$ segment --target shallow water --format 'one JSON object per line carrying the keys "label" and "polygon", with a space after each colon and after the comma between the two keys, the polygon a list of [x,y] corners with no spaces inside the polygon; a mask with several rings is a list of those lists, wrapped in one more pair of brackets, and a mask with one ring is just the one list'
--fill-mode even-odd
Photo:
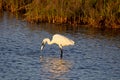
{"label": "shallow water", "polygon": [[[73,26],[62,25],[46,24],[42,24],[42,23],[38,25],[28,23],[24,21],[17,19],[13,16],[6,13],[4,13],[0,18],[0,80],[120,80],[120,33],[119,35],[120,30],[103,30],[92,28],[90,29],[86,27],[81,26],[77,26],[71,27]],[[75,45],[74,46],[66,47],[63,48],[64,55],[62,60],[58,57],[60,57],[60,52],[58,46],[55,45],[49,46],[47,44],[43,51],[40,51],[40,47],[42,39],[46,37],[51,37],[54,33],[58,33],[66,36],[74,40],[75,41]]]}

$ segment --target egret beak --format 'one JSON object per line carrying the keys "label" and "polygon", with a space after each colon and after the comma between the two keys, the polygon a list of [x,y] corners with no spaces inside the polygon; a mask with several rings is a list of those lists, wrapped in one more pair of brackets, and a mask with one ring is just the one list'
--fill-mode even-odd
{"label": "egret beak", "polygon": [[43,42],[42,41],[41,49],[42,51],[45,46],[45,43]]}

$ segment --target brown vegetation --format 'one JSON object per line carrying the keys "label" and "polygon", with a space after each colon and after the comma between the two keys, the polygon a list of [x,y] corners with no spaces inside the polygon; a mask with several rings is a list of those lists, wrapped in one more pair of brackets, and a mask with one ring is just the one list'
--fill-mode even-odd
{"label": "brown vegetation", "polygon": [[33,23],[47,22],[52,23],[67,23],[75,25],[80,25],[78,24],[87,25],[92,25],[90,26],[105,28],[103,27],[114,28],[120,28],[120,0],[0,0],[0,10],[5,9],[3,10],[7,10],[13,13],[20,13],[24,15],[25,19],[26,20]]}

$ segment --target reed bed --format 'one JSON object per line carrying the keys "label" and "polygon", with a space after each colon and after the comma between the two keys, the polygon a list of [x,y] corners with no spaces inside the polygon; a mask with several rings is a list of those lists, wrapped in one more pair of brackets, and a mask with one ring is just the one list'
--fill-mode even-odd
{"label": "reed bed", "polygon": [[120,0],[0,0],[0,10],[5,10],[9,11],[13,13],[19,13],[23,15],[25,20],[32,23],[41,23],[45,22],[52,23],[66,24],[77,25],[89,25],[95,27],[106,28],[120,28]]}

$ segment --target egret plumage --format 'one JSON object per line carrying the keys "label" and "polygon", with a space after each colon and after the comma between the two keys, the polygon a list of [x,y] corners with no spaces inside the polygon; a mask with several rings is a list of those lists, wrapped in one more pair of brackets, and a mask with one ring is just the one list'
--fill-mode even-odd
{"label": "egret plumage", "polygon": [[42,51],[46,43],[49,45],[53,44],[57,44],[59,46],[61,53],[60,57],[62,58],[63,56],[63,52],[62,47],[72,45],[74,45],[75,42],[72,40],[64,36],[59,34],[55,34],[55,36],[54,34],[51,41],[49,38],[44,38],[42,42],[41,49]]}

